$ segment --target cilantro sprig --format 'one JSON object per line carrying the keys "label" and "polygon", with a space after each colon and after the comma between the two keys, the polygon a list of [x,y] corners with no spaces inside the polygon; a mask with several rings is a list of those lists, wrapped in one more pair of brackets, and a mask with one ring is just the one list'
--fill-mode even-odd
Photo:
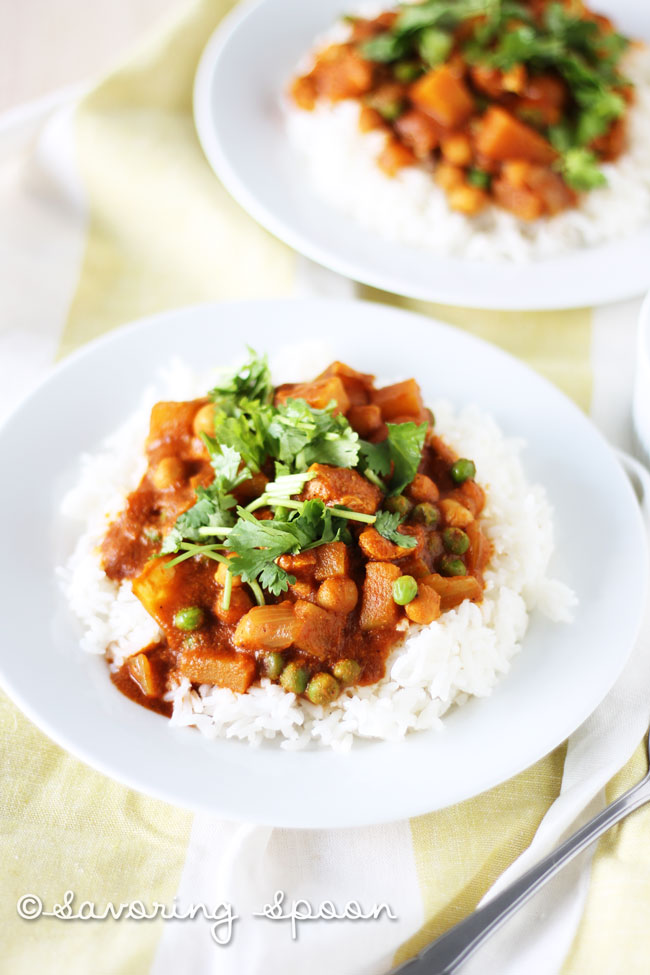
{"label": "cilantro sprig", "polygon": [[[580,10],[560,2],[550,3],[535,17],[529,4],[515,0],[425,0],[417,4],[403,3],[392,27],[361,43],[358,50],[368,60],[400,66],[401,61],[427,70],[443,62],[458,48],[470,64],[482,64],[506,72],[519,64],[524,64],[531,75],[551,72],[562,78],[569,89],[571,100],[562,123],[562,147],[558,145],[556,127],[540,126],[541,131],[552,141],[559,154],[558,169],[569,186],[579,191],[591,189],[606,182],[590,144],[607,132],[613,123],[625,113],[626,104],[621,92],[630,83],[619,71],[619,63],[630,42],[628,38],[617,32],[603,29],[597,21],[581,16]],[[455,32],[464,23],[470,21],[463,40],[459,41]]]}
{"label": "cilantro sprig", "polygon": [[[399,533],[400,515],[386,511],[370,515],[316,499],[299,500],[305,485],[315,474],[307,469],[314,462],[358,470],[388,494],[400,493],[414,477],[420,461],[427,424],[388,424],[388,438],[378,445],[362,441],[344,416],[335,412],[335,403],[320,410],[298,398],[274,406],[268,362],[251,351],[251,360],[239,371],[209,392],[215,404],[214,435],[201,434],[215,474],[210,486],[196,488],[196,503],[179,517],[164,539],[158,555],[175,555],[165,563],[170,568],[189,558],[200,556],[226,564],[231,577],[238,574],[249,584],[260,604],[264,601],[263,589],[279,597],[296,579],[279,565],[277,559],[335,541],[351,542],[350,523],[373,524],[381,535],[405,548],[415,547],[416,538]],[[263,493],[245,507],[237,503],[237,487],[263,468],[267,475],[272,464],[275,468],[275,479],[266,483]],[[272,510],[273,518],[259,519],[254,513],[263,507]]]}

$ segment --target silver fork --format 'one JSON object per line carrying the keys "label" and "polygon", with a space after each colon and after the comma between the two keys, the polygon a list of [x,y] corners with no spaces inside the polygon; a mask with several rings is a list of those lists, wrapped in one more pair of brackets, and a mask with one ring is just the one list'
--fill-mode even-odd
{"label": "silver fork", "polygon": [[[392,975],[450,975],[479,948],[481,944],[505,922],[566,864],[615,824],[650,800],[650,770],[642,780],[600,812],[548,855],[486,904],[440,937],[414,958],[394,970]],[[647,745],[650,762],[650,736]]]}
{"label": "silver fork", "polygon": [[[646,743],[649,760],[649,771],[642,780],[600,812],[542,860],[487,903],[444,934],[412,959],[393,971],[389,975],[452,975],[481,945],[489,937],[539,890],[557,872],[611,827],[650,800],[650,731]],[[631,482],[643,510],[647,511],[650,504],[650,473],[639,461],[622,451],[617,451],[619,459]]]}

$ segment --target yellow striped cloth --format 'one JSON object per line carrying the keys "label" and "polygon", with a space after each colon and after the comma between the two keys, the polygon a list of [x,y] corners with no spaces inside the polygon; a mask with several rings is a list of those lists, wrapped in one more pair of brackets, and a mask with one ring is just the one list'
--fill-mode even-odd
{"label": "yellow striped cloth", "polygon": [[[90,216],[78,285],[62,333],[60,356],[123,322],[163,309],[204,300],[291,295],[297,256],[261,228],[228,196],[208,167],[195,136],[191,111],[192,80],[202,46],[231,4],[228,0],[195,0],[169,28],[84,98],[76,117],[76,156]],[[19,919],[14,906],[22,894],[34,890],[48,903],[59,899],[66,888],[100,904],[140,899],[170,903],[179,885],[193,814],[139,795],[87,768],[54,746],[4,696],[0,702],[0,747],[3,788],[0,837],[0,855],[3,866],[3,909],[0,915],[1,969],[15,975],[141,974],[149,971],[161,936],[162,922],[63,924],[51,918],[32,923]],[[420,932],[396,949],[394,962],[401,962],[470,911],[508,865],[525,849],[560,788],[565,752],[564,745],[513,780],[460,805],[410,821],[410,833],[425,922]],[[650,969],[648,910],[650,906],[650,813],[641,813],[605,837],[596,855],[585,912],[562,975],[645,975]],[[483,313],[404,300],[366,289],[365,297],[423,310],[496,343],[547,375],[587,410],[591,394],[591,311],[584,310],[556,313]],[[609,788],[612,796],[640,775],[644,762],[642,748]]]}

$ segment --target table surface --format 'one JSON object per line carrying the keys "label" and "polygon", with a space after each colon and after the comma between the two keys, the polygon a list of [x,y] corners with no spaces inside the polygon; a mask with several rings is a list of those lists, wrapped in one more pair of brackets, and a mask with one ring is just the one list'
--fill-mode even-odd
{"label": "table surface", "polygon": [[44,95],[57,88],[95,78],[106,71],[173,9],[183,5],[179,0],[91,0],[28,0],[24,3],[13,0],[0,0],[2,28],[0,32],[0,112]]}

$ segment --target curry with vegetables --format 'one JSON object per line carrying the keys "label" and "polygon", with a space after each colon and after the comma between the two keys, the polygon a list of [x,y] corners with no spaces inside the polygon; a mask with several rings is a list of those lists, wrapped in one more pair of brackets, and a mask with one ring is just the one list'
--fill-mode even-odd
{"label": "curry with vegetables", "polygon": [[606,18],[592,12],[579,0],[426,0],[387,11],[373,18],[349,17],[349,39],[320,49],[309,72],[293,80],[290,93],[300,109],[313,110],[321,98],[330,103],[352,98],[360,102],[359,124],[362,131],[382,130],[387,137],[377,163],[389,177],[412,165],[424,166],[444,191],[451,209],[474,216],[492,202],[528,222],[578,205],[579,194],[607,183],[600,163],[614,161],[626,148],[626,114],[633,97],[633,87],[620,71],[619,62],[629,43]]}
{"label": "curry with vegetables", "polygon": [[483,575],[492,546],[480,526],[485,500],[472,460],[458,456],[436,433],[434,421],[413,378],[376,389],[373,377],[335,361],[313,382],[272,386],[266,359],[253,356],[238,373],[199,400],[155,404],[146,445],[147,471],[102,540],[102,564],[111,581],[130,580],[133,592],[160,627],[164,639],[127,658],[112,680],[128,696],[162,713],[171,713],[170,691],[183,677],[195,685],[215,685],[242,694],[263,678],[277,683],[286,691],[325,706],[349,686],[375,683],[382,678],[387,658],[413,624],[428,625],[466,600],[481,601],[484,587]]}

